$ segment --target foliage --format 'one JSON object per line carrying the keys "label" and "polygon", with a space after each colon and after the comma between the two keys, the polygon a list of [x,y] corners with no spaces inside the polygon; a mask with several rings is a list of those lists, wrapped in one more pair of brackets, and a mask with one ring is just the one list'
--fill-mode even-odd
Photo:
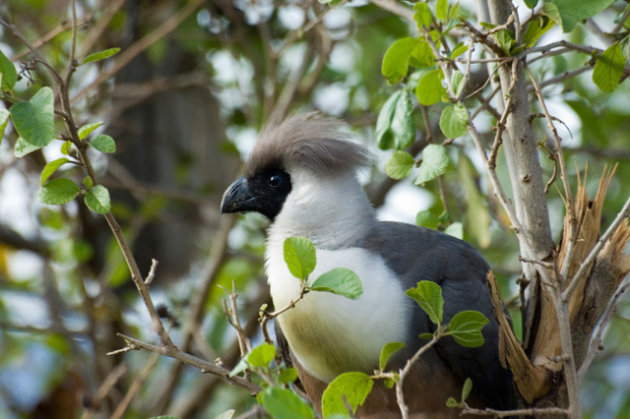
{"label": "foliage", "polygon": [[[273,344],[259,341],[259,321],[267,315],[265,288],[257,280],[262,271],[264,241],[260,219],[246,217],[215,226],[221,183],[215,172],[196,172],[191,169],[206,150],[224,160],[247,154],[254,132],[267,120],[300,108],[314,108],[343,118],[379,152],[369,183],[385,187],[368,189],[371,200],[387,215],[391,204],[381,207],[392,185],[423,197],[419,205],[398,204],[405,220],[465,238],[485,255],[496,274],[519,338],[525,339],[517,282],[527,264],[518,230],[503,202],[516,203],[503,143],[517,92],[500,85],[501,73],[515,59],[525,65],[522,80],[529,104],[525,123],[536,139],[553,241],[570,240],[562,231],[567,189],[583,181],[591,198],[603,166],[620,162],[603,207],[602,233],[627,200],[629,111],[630,7],[621,1],[528,0],[511,14],[511,26],[486,21],[465,2],[432,1],[397,4],[392,10],[344,1],[292,2],[242,7],[239,2],[167,1],[140,3],[138,14],[116,2],[76,0],[60,4],[47,1],[10,2],[1,9],[0,62],[0,237],[0,416],[53,415],[63,394],[75,403],[62,415],[75,418],[85,406],[87,415],[147,417],[173,412],[175,417],[231,417],[261,406],[274,417],[314,417],[313,409],[292,390],[298,371],[282,363]],[[583,377],[583,417],[620,417],[630,402],[630,389],[617,372],[628,366],[628,302],[616,296],[616,311],[605,312],[592,348],[603,335],[603,351]],[[284,245],[288,268],[307,292],[333,292],[348,298],[361,298],[360,277],[340,268],[309,279],[316,266],[316,250],[306,238],[294,238]],[[437,326],[425,346],[439,338],[452,338],[465,345],[483,344],[481,313],[462,312],[444,322],[441,292],[437,284],[422,282],[409,292]],[[385,369],[403,345],[392,341],[381,352],[378,377],[356,372],[342,375],[326,390],[324,414],[347,414],[341,394],[355,411],[378,379],[392,387],[400,384],[402,373]],[[140,252],[153,244],[143,230],[170,225],[179,219],[199,233],[186,270],[167,282],[168,252],[146,256]],[[138,164],[128,161],[129,137],[116,135],[117,127],[129,123],[120,116],[138,115],[132,126],[147,138],[134,153],[145,155],[162,174],[153,179],[134,178]],[[116,333],[183,350],[195,369],[141,351]],[[179,123],[168,145],[154,140],[169,122]],[[198,135],[200,121],[221,115],[222,122]],[[448,403],[464,408],[473,383],[465,381],[460,399]],[[30,387],[27,396],[11,383],[17,373]],[[213,107],[197,101],[199,92],[219,99]],[[203,220],[191,215],[201,208],[212,216]],[[157,157],[159,149],[168,149],[174,158]],[[147,117],[149,108],[160,109],[160,118]],[[174,239],[184,233],[175,227],[166,234]],[[214,372],[231,383],[218,385]],[[127,343],[125,352],[107,356]],[[166,97],[166,107],[151,101]],[[505,191],[504,202],[493,177]],[[148,267],[153,256],[162,264]],[[140,128],[144,118],[151,130]]]}

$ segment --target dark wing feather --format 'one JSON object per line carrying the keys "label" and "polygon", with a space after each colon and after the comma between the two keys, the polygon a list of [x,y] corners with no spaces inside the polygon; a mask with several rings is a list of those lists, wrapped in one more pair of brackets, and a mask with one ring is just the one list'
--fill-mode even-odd
{"label": "dark wing feather", "polygon": [[[507,409],[515,406],[516,402],[511,371],[501,367],[498,354],[498,326],[493,314],[491,301],[485,278],[489,269],[488,265],[475,249],[461,240],[437,231],[402,223],[380,222],[360,245],[365,248],[381,254],[390,268],[395,272],[404,283],[405,289],[412,288],[421,280],[430,280],[441,285],[444,299],[444,321],[448,322],[455,313],[464,310],[478,310],[488,318],[489,322],[482,331],[485,341],[484,345],[478,348],[466,348],[458,344],[450,337],[441,339],[436,346],[436,351],[440,359],[462,382],[469,376],[473,382],[473,393],[482,399],[486,406],[498,409]],[[414,312],[413,328],[408,335],[408,343],[414,350],[424,343],[418,337],[419,333],[433,332],[434,328],[425,313],[418,307]]]}

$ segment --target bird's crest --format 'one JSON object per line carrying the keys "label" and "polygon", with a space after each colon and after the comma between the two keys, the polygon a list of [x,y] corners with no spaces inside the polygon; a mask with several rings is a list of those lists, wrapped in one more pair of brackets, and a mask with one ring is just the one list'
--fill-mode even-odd
{"label": "bird's crest", "polygon": [[319,113],[307,113],[290,117],[279,123],[268,125],[262,130],[252,153],[246,165],[246,176],[250,177],[265,170],[277,168],[286,169],[290,167],[305,167],[316,173],[329,175],[348,170],[353,170],[367,164],[369,160],[369,154],[363,146],[349,140],[351,136],[342,122],[333,118],[326,117]]}

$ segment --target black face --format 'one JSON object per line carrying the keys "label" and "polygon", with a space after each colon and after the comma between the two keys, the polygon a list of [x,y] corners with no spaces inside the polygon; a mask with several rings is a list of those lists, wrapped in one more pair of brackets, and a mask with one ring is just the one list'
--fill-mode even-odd
{"label": "black face", "polygon": [[281,170],[269,170],[249,178],[242,177],[238,179],[228,188],[224,194],[221,206],[221,212],[226,213],[255,211],[264,215],[273,221],[280,211],[285,200],[291,189],[291,182],[289,174]]}

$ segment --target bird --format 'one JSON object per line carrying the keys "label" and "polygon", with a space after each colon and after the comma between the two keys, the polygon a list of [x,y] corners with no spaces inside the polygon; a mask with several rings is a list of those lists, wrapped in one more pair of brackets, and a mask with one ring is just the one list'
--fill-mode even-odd
{"label": "bird", "polygon": [[[234,181],[223,194],[221,213],[257,212],[269,218],[265,254],[265,269],[273,305],[278,309],[299,301],[277,317],[278,336],[288,344],[291,360],[298,370],[300,383],[320,415],[322,394],[328,384],[341,373],[352,371],[373,372],[378,369],[380,351],[388,342],[402,342],[407,345],[390,361],[390,367],[399,368],[425,343],[418,335],[435,332],[435,326],[424,311],[404,292],[423,280],[436,282],[443,290],[445,322],[461,310],[478,310],[490,320],[482,331],[485,343],[479,348],[465,348],[449,337],[442,338],[416,361],[404,383],[404,395],[409,411],[418,417],[437,418],[457,417],[459,411],[445,406],[448,397],[459,399],[463,383],[469,377],[473,381],[470,404],[498,409],[510,409],[516,406],[512,373],[499,360],[499,332],[486,282],[489,266],[480,254],[468,243],[439,231],[407,223],[379,220],[358,178],[360,170],[370,164],[371,156],[366,147],[355,140],[343,122],[320,113],[304,112],[264,126],[245,165],[243,176]],[[337,267],[352,269],[360,278],[363,291],[359,298],[353,299],[327,292],[308,292],[300,299],[300,282],[292,276],[284,259],[283,244],[288,237],[307,237],[315,246],[317,263],[310,279]],[[394,391],[381,384],[379,380],[357,413],[358,417],[401,417]]]}

